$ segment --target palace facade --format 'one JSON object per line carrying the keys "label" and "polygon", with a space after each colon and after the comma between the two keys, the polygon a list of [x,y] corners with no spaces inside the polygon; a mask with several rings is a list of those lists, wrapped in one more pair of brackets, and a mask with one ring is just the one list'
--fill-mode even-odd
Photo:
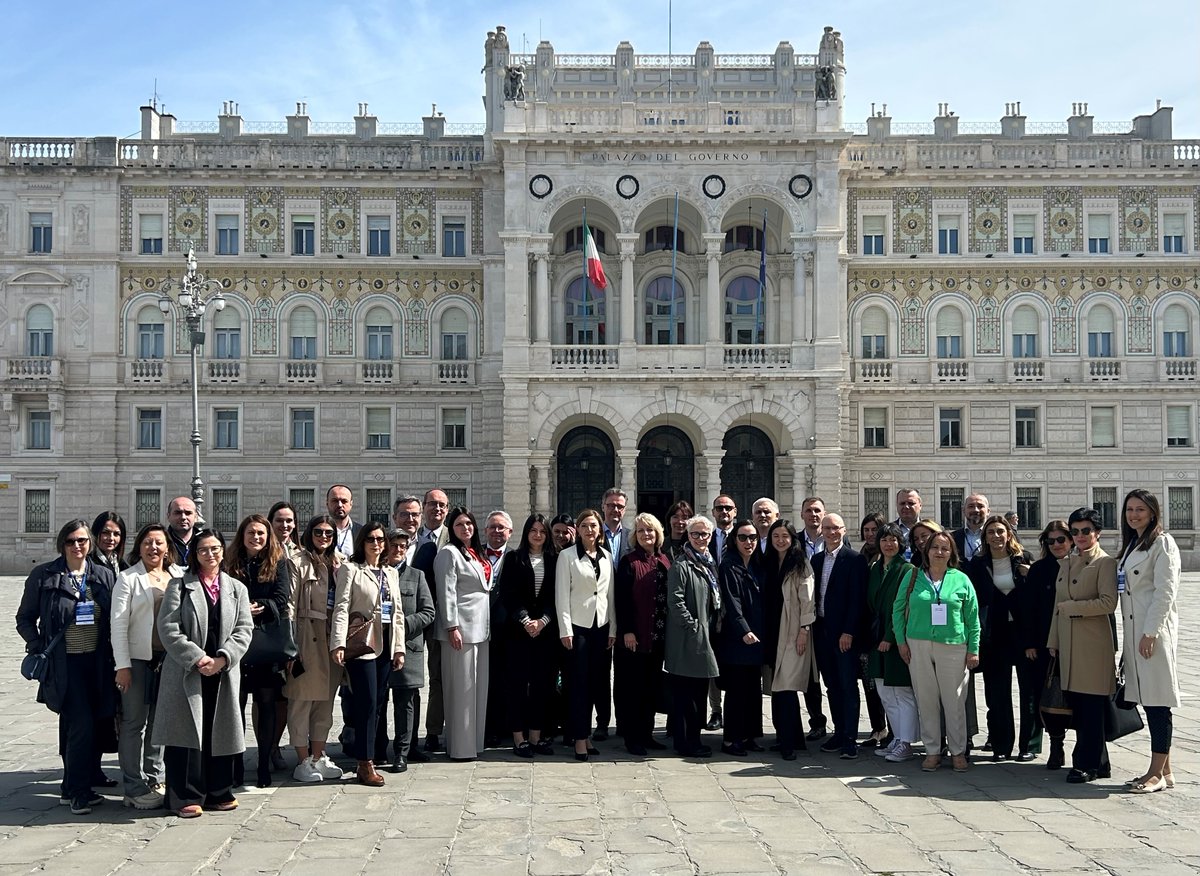
{"label": "palace facade", "polygon": [[[161,517],[171,496],[190,492],[192,420],[188,329],[177,306],[160,310],[161,297],[193,248],[202,273],[220,282],[227,307],[207,314],[198,383],[206,518],[223,529],[285,497],[305,516],[322,507],[326,487],[340,481],[355,489],[355,518],[388,517],[394,498],[438,485],[477,511],[580,511],[617,483],[640,509],[661,513],[679,497],[705,509],[724,491],[746,512],[755,497],[772,494],[793,518],[804,495],[819,494],[854,525],[870,509],[892,516],[896,488],[919,488],[929,515],[958,526],[964,496],[979,490],[1031,531],[1083,504],[1097,507],[1115,528],[1122,494],[1136,485],[1156,491],[1188,565],[1194,567],[1198,445],[1196,338],[1200,332],[1200,142],[1173,140],[1168,106],[1111,131],[1077,103],[1065,125],[1032,126],[1013,103],[997,125],[965,125],[943,104],[931,125],[893,126],[885,107],[859,126],[843,119],[844,47],[839,33],[812,34],[812,55],[781,42],[771,55],[720,55],[706,42],[682,57],[639,55],[625,42],[611,54],[514,53],[500,27],[484,43],[484,125],[456,125],[434,112],[419,125],[380,123],[362,103],[352,125],[313,123],[302,103],[284,124],[245,122],[229,101],[215,123],[180,124],[154,106],[143,107],[140,138],[0,138],[0,421],[7,422],[11,448],[0,472],[0,567],[17,572],[47,557],[62,521],[112,506],[133,526]],[[585,280],[584,215],[608,279],[603,290]]]}

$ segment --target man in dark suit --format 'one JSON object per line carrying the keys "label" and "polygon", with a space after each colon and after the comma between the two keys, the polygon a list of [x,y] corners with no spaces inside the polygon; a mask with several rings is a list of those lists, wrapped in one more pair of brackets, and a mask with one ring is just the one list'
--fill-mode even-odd
{"label": "man in dark suit", "polygon": [[964,565],[983,549],[983,526],[990,513],[990,506],[988,498],[984,494],[976,493],[967,497],[963,505],[964,527],[954,530],[952,534],[960,557],[960,565]]}
{"label": "man in dark suit", "polygon": [[817,617],[814,628],[819,670],[824,680],[835,732],[821,747],[822,752],[840,751],[842,759],[855,759],[858,753],[857,737],[860,708],[858,683],[859,661],[858,644],[860,637],[868,571],[865,557],[844,544],[845,525],[841,515],[831,513],[824,516],[821,527],[825,548],[812,559],[816,590]]}
{"label": "man in dark suit", "polygon": [[718,565],[720,564],[724,551],[733,533],[733,525],[736,519],[737,513],[736,503],[730,496],[722,494],[715,498],[712,507],[712,513],[715,524],[713,535],[708,547],[710,553]]}
{"label": "man in dark suit", "polygon": [[[632,551],[634,544],[632,529],[622,525],[628,503],[627,494],[616,486],[606,490],[601,500],[601,513],[604,519],[602,537],[611,552],[614,574],[622,556]],[[612,712],[612,671],[613,649],[609,648],[602,658],[606,664],[602,682],[595,693],[596,701],[594,705],[597,719],[596,729],[592,737],[594,741],[606,741],[609,736],[608,730]],[[618,725],[618,735],[622,728]]]}
{"label": "man in dark suit", "polygon": [[352,554],[354,538],[363,525],[350,518],[353,505],[352,490],[344,484],[333,484],[327,491],[326,502],[328,514],[334,519],[336,525],[335,548],[348,558]]}
{"label": "man in dark suit", "polygon": [[[448,542],[449,532],[444,522],[449,510],[449,496],[441,489],[433,488],[426,492],[422,500],[422,522],[417,533],[418,546],[413,555],[412,565],[424,574],[431,593],[436,592],[433,577],[433,564],[438,550]],[[439,737],[444,731],[444,711],[441,678],[441,650],[435,637],[435,624],[430,624],[426,629],[426,641],[428,656],[428,670],[429,702],[426,709],[426,736],[424,747],[425,752],[434,752],[443,749]]]}

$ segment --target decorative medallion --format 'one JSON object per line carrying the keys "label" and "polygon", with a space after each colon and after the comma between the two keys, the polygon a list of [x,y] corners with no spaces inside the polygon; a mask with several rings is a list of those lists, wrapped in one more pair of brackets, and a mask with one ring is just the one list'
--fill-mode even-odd
{"label": "decorative medallion", "polygon": [[1060,211],[1052,215],[1051,219],[1051,223],[1056,233],[1063,235],[1071,234],[1075,226],[1075,219],[1071,214],[1065,211]]}
{"label": "decorative medallion", "polygon": [[717,199],[723,196],[726,189],[726,185],[724,179],[720,175],[712,174],[704,178],[702,185],[702,191],[709,199]]}
{"label": "decorative medallion", "polygon": [[1136,210],[1128,215],[1126,219],[1126,225],[1129,236],[1142,236],[1146,234],[1150,226],[1150,217],[1144,212],[1140,210]]}
{"label": "decorative medallion", "polygon": [[382,291],[385,287],[385,282],[382,278],[377,278],[372,281],[372,288],[378,291]]}
{"label": "decorative medallion", "polygon": [[276,220],[269,212],[259,212],[252,219],[253,225],[257,233],[262,236],[269,236],[274,232],[276,225]]}
{"label": "decorative medallion", "polygon": [[976,225],[980,233],[986,235],[992,234],[998,226],[1000,221],[999,216],[992,212],[989,211],[979,214],[976,220]]}
{"label": "decorative medallion", "polygon": [[925,218],[921,214],[914,211],[906,214],[901,218],[901,226],[904,234],[911,236],[918,236],[923,233],[925,226]]}
{"label": "decorative medallion", "polygon": [[553,189],[553,182],[546,174],[537,174],[530,179],[529,184],[529,190],[531,195],[538,199],[544,199],[552,193]]}
{"label": "decorative medallion", "polygon": [[176,227],[180,234],[184,236],[193,236],[197,233],[200,226],[200,219],[198,215],[191,211],[186,211],[178,215],[176,222]]}
{"label": "decorative medallion", "polygon": [[1097,276],[1094,280],[1094,284],[1098,289],[1102,289],[1106,287],[1108,283],[1107,277],[1102,276]]}
{"label": "decorative medallion", "polygon": [[800,199],[807,197],[812,192],[813,186],[813,182],[811,178],[804,174],[795,174],[789,181],[788,188],[793,197]]}
{"label": "decorative medallion", "polygon": [[328,225],[330,233],[336,236],[341,237],[347,235],[352,229],[352,218],[344,212],[339,211],[330,217]]}
{"label": "decorative medallion", "polygon": [[307,290],[310,284],[308,278],[300,277],[295,282],[295,287],[300,290]]}
{"label": "decorative medallion", "polygon": [[412,215],[407,222],[407,228],[411,236],[416,237],[421,236],[425,228],[424,219],[419,215]]}
{"label": "decorative medallion", "polygon": [[640,183],[634,176],[626,174],[619,177],[616,182],[616,190],[618,195],[627,201],[637,196],[640,190]]}

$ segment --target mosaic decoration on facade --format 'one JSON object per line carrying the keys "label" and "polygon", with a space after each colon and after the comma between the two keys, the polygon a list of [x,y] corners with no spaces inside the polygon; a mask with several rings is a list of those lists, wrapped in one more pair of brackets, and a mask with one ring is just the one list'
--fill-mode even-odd
{"label": "mosaic decoration on facade", "polygon": [[1043,239],[1045,252],[1061,252],[1078,251],[1082,249],[1082,189],[1078,187],[1056,187],[1046,189],[1044,193],[1044,230]]}
{"label": "mosaic decoration on facade", "polygon": [[999,310],[998,302],[995,296],[990,294],[984,296],[978,303],[975,321],[976,329],[975,335],[976,343],[976,352],[980,354],[994,354],[1002,352]]}
{"label": "mosaic decoration on facade", "polygon": [[200,252],[208,252],[207,189],[193,186],[179,187],[173,186],[169,188],[167,224],[166,234],[169,238],[167,248],[170,253],[186,252],[191,246]]}
{"label": "mosaic decoration on facade", "polygon": [[1007,194],[1005,189],[1001,187],[991,188],[969,188],[968,193],[968,251],[972,253],[1002,253],[1008,251],[1007,219]]}
{"label": "mosaic decoration on facade", "polygon": [[1076,328],[1075,305],[1071,298],[1065,295],[1061,295],[1055,300],[1051,323],[1052,353],[1072,353],[1076,347]]}
{"label": "mosaic decoration on facade", "polygon": [[245,252],[280,253],[285,252],[283,218],[284,191],[282,187],[256,187],[247,189],[245,205]]}
{"label": "mosaic decoration on facade", "polygon": [[1157,228],[1158,220],[1158,197],[1156,189],[1152,187],[1121,187],[1119,191],[1118,214],[1120,250],[1124,251],[1145,252],[1159,252]]}
{"label": "mosaic decoration on facade", "polygon": [[321,188],[320,192],[321,204],[321,241],[320,248],[322,253],[351,254],[360,252],[359,235],[359,190],[355,188]]}
{"label": "mosaic decoration on facade", "polygon": [[901,339],[901,354],[912,355],[924,355],[926,350],[925,307],[920,298],[914,295],[907,298],[904,302],[902,308],[900,339]]}
{"label": "mosaic decoration on facade", "polygon": [[396,194],[399,225],[397,236],[397,252],[405,252],[413,254],[434,254],[436,250],[433,225],[433,189],[399,189]]}
{"label": "mosaic decoration on facade", "polygon": [[329,351],[331,355],[352,355],[354,332],[350,314],[351,310],[350,302],[344,296],[337,296],[331,303],[329,309],[328,332]]}
{"label": "mosaic decoration on facade", "polygon": [[260,355],[273,355],[277,352],[276,341],[276,306],[270,297],[264,295],[258,298],[255,303],[253,312],[251,334],[253,341],[253,353]]}
{"label": "mosaic decoration on facade", "polygon": [[1149,302],[1145,295],[1139,294],[1133,297],[1129,304],[1128,311],[1126,348],[1129,353],[1153,353],[1152,323]]}
{"label": "mosaic decoration on facade", "polygon": [[933,189],[927,188],[902,189],[896,190],[893,202],[893,253],[929,253],[933,252],[932,241],[932,207]]}
{"label": "mosaic decoration on facade", "polygon": [[133,252],[134,227],[135,221],[134,204],[137,199],[151,199],[162,200],[168,198],[168,189],[164,186],[121,186],[119,194],[120,229],[120,251],[125,252]]}

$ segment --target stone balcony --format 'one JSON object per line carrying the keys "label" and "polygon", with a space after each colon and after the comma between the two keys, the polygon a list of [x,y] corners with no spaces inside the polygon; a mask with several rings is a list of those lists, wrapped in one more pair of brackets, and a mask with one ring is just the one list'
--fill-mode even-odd
{"label": "stone balcony", "polygon": [[444,360],[435,362],[433,366],[433,383],[443,385],[474,385],[476,381],[476,372],[474,362],[463,360]]}
{"label": "stone balcony", "polygon": [[1161,380],[1172,382],[1195,382],[1197,378],[1197,359],[1177,358],[1172,357],[1160,360],[1159,366],[1159,376]]}
{"label": "stone balcony", "polygon": [[137,359],[126,362],[125,375],[125,382],[131,384],[166,384],[169,380],[169,371],[168,362],[163,359]]}
{"label": "stone balcony", "polygon": [[316,360],[287,360],[279,363],[279,380],[280,384],[297,385],[317,385],[323,382],[323,362]]}
{"label": "stone balcony", "polygon": [[63,364],[62,359],[57,357],[20,357],[3,360],[3,364],[0,368],[0,373],[7,382],[61,383]]}
{"label": "stone balcony", "polygon": [[205,382],[215,385],[233,385],[245,383],[247,379],[247,365],[243,360],[211,359],[204,362],[203,374]]}

